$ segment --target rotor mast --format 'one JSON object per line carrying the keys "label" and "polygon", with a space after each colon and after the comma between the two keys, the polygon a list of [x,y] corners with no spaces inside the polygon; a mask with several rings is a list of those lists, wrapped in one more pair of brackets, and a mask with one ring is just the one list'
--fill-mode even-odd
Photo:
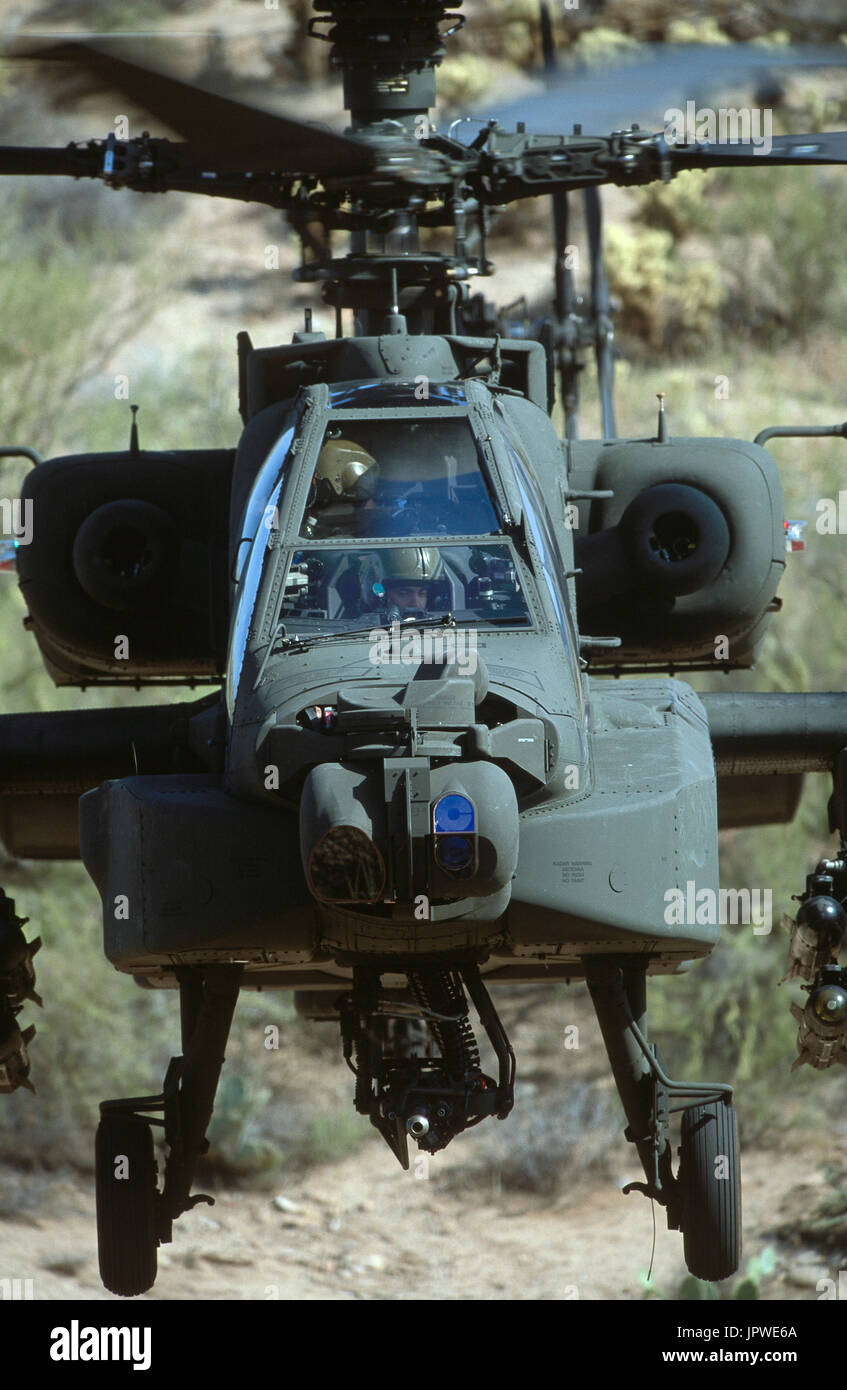
{"label": "rotor mast", "polygon": [[[402,124],[408,134],[420,138],[422,131],[427,134],[428,114],[436,100],[435,70],[445,56],[444,38],[464,26],[464,16],[449,12],[445,0],[375,0],[375,4],[354,0],[314,0],[313,7],[318,13],[309,23],[309,34],[332,44],[331,64],[342,72],[345,109],[350,112],[353,130],[368,130],[387,121]],[[324,32],[319,26],[327,22],[333,26]],[[450,25],[443,33],[440,26],[446,19]]]}
{"label": "rotor mast", "polygon": [[[314,0],[315,15],[309,23],[309,35],[332,45],[331,65],[342,74],[344,103],[354,132],[388,135],[399,127],[407,138],[425,139],[431,134],[429,113],[436,103],[436,69],[446,55],[445,37],[464,26],[465,20],[442,0],[378,0],[372,4],[355,0]],[[346,265],[332,262],[333,276],[324,285],[324,299],[337,308],[351,307],[356,311],[360,331],[381,333],[383,317],[392,307],[391,284],[399,285],[399,297],[415,331],[450,328],[457,296],[456,286],[447,287],[444,257],[421,257],[416,210],[409,205],[381,219],[382,225],[372,231],[353,231]],[[441,314],[435,312],[434,300],[440,301]]]}

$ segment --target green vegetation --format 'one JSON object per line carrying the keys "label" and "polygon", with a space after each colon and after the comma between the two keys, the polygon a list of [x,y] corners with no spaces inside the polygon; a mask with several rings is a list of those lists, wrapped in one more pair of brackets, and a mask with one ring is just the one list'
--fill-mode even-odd
{"label": "green vegetation", "polygon": [[178,18],[202,7],[197,0],[44,0],[41,4],[35,6],[32,17],[38,24],[46,26],[60,22],[63,27],[103,31],[120,30],[140,30],[158,25],[170,19]]}
{"label": "green vegetation", "polygon": [[822,324],[835,333],[847,330],[847,265],[841,250],[840,230],[847,212],[847,186],[838,171],[785,169],[768,176],[745,170],[682,173],[669,185],[652,185],[631,194],[632,223],[608,227],[607,262],[611,290],[620,302],[618,329],[629,351],[643,357],[643,346],[678,356],[700,354],[719,345],[724,353],[733,353],[739,346],[768,349],[799,341],[803,346]]}
{"label": "green vegetation", "polygon": [[[163,232],[170,214],[145,213],[128,229],[90,223],[84,214],[63,237],[55,216],[39,217],[37,196],[19,192],[0,208],[0,232],[11,273],[0,276],[0,367],[4,383],[0,428],[3,441],[31,444],[46,453],[122,446],[128,434],[128,404],[115,400],[109,359],[174,284],[174,273],[152,248],[150,230]],[[16,862],[2,855],[2,881],[21,914],[31,918],[28,936],[41,935],[45,945],[35,964],[45,1009],[27,1008],[24,1022],[37,1024],[32,1056],[37,1098],[22,1090],[6,1099],[0,1154],[7,1159],[55,1166],[67,1161],[89,1165],[99,1100],[111,1095],[149,1093],[171,1054],[179,1051],[178,1012],[173,994],[143,991],[114,973],[103,959],[99,899],[81,865]],[[224,394],[222,365],[190,358],[185,381],[153,364],[132,383],[136,399],[158,403],[147,438],[151,447],[189,447],[201,439],[217,445],[234,442],[234,392],[231,379]],[[20,628],[25,609],[18,589],[8,582],[0,588],[0,629],[3,633],[2,707],[7,712],[118,704],[127,701],[126,692],[56,690],[43,669],[35,641]],[[150,703],[170,696],[155,689],[128,698]],[[21,468],[10,463],[3,470],[4,482],[21,476]]]}
{"label": "green vegetation", "polygon": [[766,1247],[760,1254],[745,1262],[740,1275],[731,1282],[727,1280],[720,1286],[697,1278],[689,1274],[683,1278],[675,1292],[666,1294],[657,1288],[654,1281],[643,1271],[639,1278],[644,1300],[711,1301],[755,1301],[761,1299],[763,1287],[774,1273],[776,1266],[775,1253],[771,1247]]}

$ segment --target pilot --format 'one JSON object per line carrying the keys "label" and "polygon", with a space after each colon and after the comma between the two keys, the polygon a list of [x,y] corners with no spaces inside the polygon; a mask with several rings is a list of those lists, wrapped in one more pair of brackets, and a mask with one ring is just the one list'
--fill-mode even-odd
{"label": "pilot", "polygon": [[437,547],[416,547],[389,550],[382,553],[384,605],[389,611],[389,621],[429,611],[433,606],[435,582],[442,576],[443,564]]}
{"label": "pilot", "polygon": [[325,537],[339,535],[355,536],[369,534],[363,513],[375,507],[375,497],[379,480],[379,467],[375,458],[365,449],[354,441],[341,437],[340,428],[329,430],[319,455],[308,500],[302,534],[311,537]]}

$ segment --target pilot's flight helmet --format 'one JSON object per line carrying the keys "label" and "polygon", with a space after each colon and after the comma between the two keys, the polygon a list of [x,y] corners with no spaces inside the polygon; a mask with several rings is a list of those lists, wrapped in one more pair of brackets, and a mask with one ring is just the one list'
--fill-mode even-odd
{"label": "pilot's flight helmet", "polygon": [[439,578],[443,571],[443,564],[438,547],[394,548],[382,553],[383,582],[385,586],[404,584],[428,585]]}
{"label": "pilot's flight helmet", "polygon": [[315,472],[316,504],[323,509],[335,502],[344,501],[358,504],[366,502],[375,496],[379,477],[379,468],[377,462],[369,452],[353,441],[338,437],[326,439],[320,451]]}

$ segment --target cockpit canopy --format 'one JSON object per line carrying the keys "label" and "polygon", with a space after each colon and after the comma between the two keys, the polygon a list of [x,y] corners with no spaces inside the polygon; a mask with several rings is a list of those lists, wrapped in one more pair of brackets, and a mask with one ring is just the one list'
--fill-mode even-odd
{"label": "cockpit canopy", "polygon": [[318,540],[340,537],[383,537],[493,534],[502,530],[494,502],[481,467],[476,442],[467,417],[418,416],[343,420],[333,416],[326,428],[300,530],[301,537]]}
{"label": "cockpit canopy", "polygon": [[[383,381],[312,387],[295,406],[259,472],[245,512],[238,557],[226,694],[232,710],[251,643],[261,672],[270,671],[278,658],[323,640],[364,634],[396,624],[458,627],[502,633],[558,630],[577,703],[580,689],[576,642],[564,578],[566,567],[547,516],[546,499],[524,454],[478,383],[429,384],[429,396],[420,399],[411,382]],[[251,666],[250,692],[256,689],[256,672]]]}

